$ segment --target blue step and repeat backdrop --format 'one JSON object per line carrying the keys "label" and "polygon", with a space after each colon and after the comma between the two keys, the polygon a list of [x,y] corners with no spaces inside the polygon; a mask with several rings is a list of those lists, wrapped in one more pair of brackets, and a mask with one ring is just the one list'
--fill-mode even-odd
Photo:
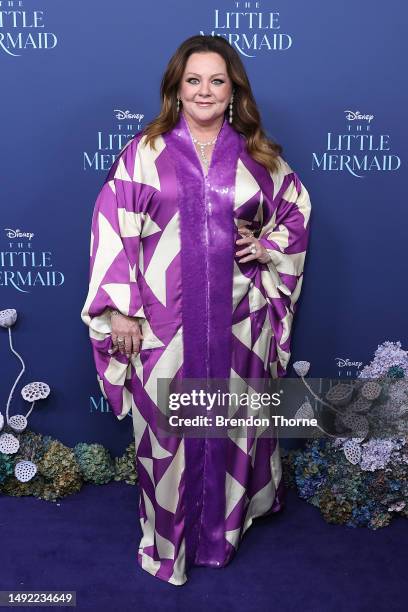
{"label": "blue step and repeat backdrop", "polygon": [[[406,190],[407,98],[405,30],[408,8],[399,0],[390,0],[384,5],[366,0],[355,2],[314,0],[210,1],[118,0],[114,2],[53,0],[0,0],[1,165],[0,309],[15,308],[19,317],[11,332],[14,344],[27,365],[13,398],[11,414],[25,412],[27,406],[20,394],[21,386],[35,380],[47,382],[52,390],[47,400],[38,403],[30,419],[30,427],[73,445],[79,441],[100,442],[118,455],[132,439],[132,418],[117,421],[99,392],[87,329],[79,317],[87,293],[91,218],[96,196],[115,157],[126,142],[160,111],[159,84],[168,60],[182,40],[196,33],[224,36],[237,48],[247,69],[268,135],[284,145],[284,156],[309,190],[313,207],[310,249],[294,332],[292,358],[311,361],[310,376],[354,376],[384,340],[398,341],[407,349],[406,309],[408,262],[405,250],[408,221]],[[7,330],[0,330],[1,386],[1,410],[4,415],[7,398],[21,365],[9,349]]]}

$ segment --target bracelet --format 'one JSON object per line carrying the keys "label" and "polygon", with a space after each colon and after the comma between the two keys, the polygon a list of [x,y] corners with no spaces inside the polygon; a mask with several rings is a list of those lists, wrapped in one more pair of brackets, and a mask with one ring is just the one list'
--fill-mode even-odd
{"label": "bracelet", "polygon": [[[123,314],[119,311],[115,309],[112,309],[111,312],[111,318],[114,315],[120,315]],[[136,318],[138,321],[144,318],[142,317],[129,317],[132,318]],[[125,316],[129,316],[127,315],[122,315]]]}

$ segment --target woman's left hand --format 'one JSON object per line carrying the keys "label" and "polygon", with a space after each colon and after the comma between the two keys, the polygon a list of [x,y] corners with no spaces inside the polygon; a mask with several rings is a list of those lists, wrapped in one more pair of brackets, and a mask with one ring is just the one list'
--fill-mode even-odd
{"label": "woman's left hand", "polygon": [[245,245],[245,248],[236,252],[236,256],[240,256],[247,255],[237,261],[240,263],[257,260],[261,263],[268,263],[271,259],[267,251],[254,236],[252,231],[245,227],[238,228],[239,233],[243,235],[243,237],[237,240],[236,243],[243,246]]}

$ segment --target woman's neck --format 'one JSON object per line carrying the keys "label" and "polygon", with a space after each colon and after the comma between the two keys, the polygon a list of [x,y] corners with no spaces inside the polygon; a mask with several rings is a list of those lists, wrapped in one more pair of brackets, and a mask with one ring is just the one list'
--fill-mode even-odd
{"label": "woman's neck", "polygon": [[186,121],[190,130],[191,134],[200,141],[207,141],[211,140],[217,136],[223,124],[224,118],[223,116],[219,118],[210,124],[206,125],[200,124],[193,120],[184,113],[183,113]]}

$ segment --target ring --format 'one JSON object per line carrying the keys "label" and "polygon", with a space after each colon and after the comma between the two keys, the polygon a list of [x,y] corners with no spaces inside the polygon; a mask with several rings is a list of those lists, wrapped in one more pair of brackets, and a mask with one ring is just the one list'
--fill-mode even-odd
{"label": "ring", "polygon": [[124,338],[120,337],[117,338],[118,343],[122,343],[124,342]]}
{"label": "ring", "polygon": [[255,244],[253,242],[250,247],[250,252],[253,254],[255,254],[257,250],[257,248]]}

